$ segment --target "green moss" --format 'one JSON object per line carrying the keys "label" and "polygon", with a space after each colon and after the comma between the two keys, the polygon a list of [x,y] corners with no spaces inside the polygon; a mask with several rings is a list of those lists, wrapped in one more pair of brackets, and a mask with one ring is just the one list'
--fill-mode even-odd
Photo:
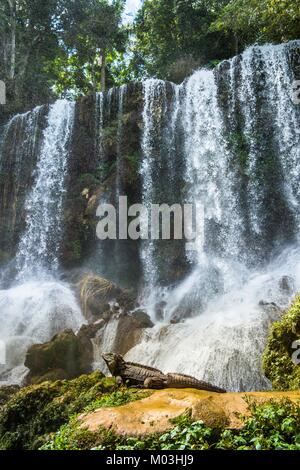
{"label": "green moss", "polygon": [[100,371],[93,374],[84,376],[71,381],[46,382],[42,384],[28,387],[17,392],[0,410],[0,449],[35,449],[42,445],[45,440],[46,435],[57,430],[60,426],[69,421],[71,416],[82,411],[86,406],[99,399],[105,394],[115,391],[115,380],[104,378]]}
{"label": "green moss", "polygon": [[133,171],[138,172],[139,167],[140,163],[140,153],[138,152],[136,152],[132,154],[124,157],[127,162],[128,162],[130,166]]}
{"label": "green moss", "polygon": [[244,133],[240,132],[235,132],[230,135],[229,144],[232,150],[236,156],[237,160],[241,173],[245,173],[247,172],[248,164],[248,160],[249,146],[248,141]]}
{"label": "green moss", "polygon": [[72,252],[72,259],[75,261],[80,260],[82,256],[82,248],[80,240],[75,240],[70,243],[70,247]]}
{"label": "green moss", "polygon": [[292,346],[295,341],[300,339],[300,296],[298,296],[293,303],[289,311],[284,314],[281,320],[273,324],[271,329],[263,359],[263,368],[266,376],[272,383],[274,389],[283,390],[292,390],[300,388],[300,366],[295,364],[292,359],[293,353],[295,352]]}
{"label": "green moss", "polygon": [[74,425],[77,415],[103,407],[110,407],[117,406],[146,397],[150,393],[125,388],[117,389],[114,378],[105,377],[99,371],[89,375],[84,375],[74,380],[68,381],[47,382],[22,389],[13,396],[0,410],[0,450],[21,449],[36,449],[42,446],[49,438],[49,434],[57,431],[62,425],[62,439],[66,440],[72,430],[76,429],[76,435],[80,433]]}
{"label": "green moss", "polygon": [[106,126],[103,130],[103,139],[115,138],[117,133],[118,125],[118,121],[116,120],[112,121],[111,120],[110,126]]}
{"label": "green moss", "polygon": [[123,405],[127,403],[142,399],[147,397],[150,395],[149,392],[135,390],[133,389],[128,389],[124,388],[109,394],[101,396],[101,397],[95,400],[86,407],[85,408],[84,412],[93,411],[100,408],[109,407],[115,407]]}
{"label": "green moss", "polygon": [[1,386],[0,389],[0,406],[5,404],[6,402],[10,400],[13,395],[17,393],[20,389],[19,386],[15,385],[10,385],[12,386]]}

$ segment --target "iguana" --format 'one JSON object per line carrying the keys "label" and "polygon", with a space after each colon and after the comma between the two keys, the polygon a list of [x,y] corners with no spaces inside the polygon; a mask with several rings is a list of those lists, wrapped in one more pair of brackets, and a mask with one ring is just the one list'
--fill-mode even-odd
{"label": "iguana", "polygon": [[111,374],[116,377],[118,385],[126,384],[139,388],[153,389],[174,388],[194,388],[200,390],[204,390],[219,393],[226,393],[226,391],[222,389],[187,375],[175,373],[171,373],[165,374],[160,370],[147,366],[130,362],[126,362],[121,355],[112,353],[104,353],[102,356]]}

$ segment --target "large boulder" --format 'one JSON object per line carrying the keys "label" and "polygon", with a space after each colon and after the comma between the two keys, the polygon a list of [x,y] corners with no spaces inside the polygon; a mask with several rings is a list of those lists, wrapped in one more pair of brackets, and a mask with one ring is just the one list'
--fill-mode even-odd
{"label": "large boulder", "polygon": [[138,344],[141,339],[145,329],[153,327],[153,323],[147,314],[143,310],[139,310],[131,314],[121,313],[113,315],[109,321],[105,322],[102,327],[98,330],[93,340],[95,357],[95,361],[103,371],[107,369],[101,357],[102,352],[112,352],[124,355],[131,349]]}
{"label": "large boulder", "polygon": [[130,291],[124,290],[108,280],[92,274],[85,274],[78,284],[80,301],[83,312],[87,319],[92,320],[96,318],[104,318],[108,319],[115,306],[123,310],[129,311],[135,307],[136,303],[135,297]]}
{"label": "large boulder", "polygon": [[148,328],[152,328],[154,326],[150,319],[146,313],[142,311],[136,311],[133,315],[125,314],[120,316],[118,324],[116,337],[114,345],[115,351],[116,352],[122,355],[124,355],[131,349],[138,344],[142,336],[144,329]]}
{"label": "large boulder", "polygon": [[82,333],[78,336],[71,330],[66,330],[56,335],[50,342],[42,344],[37,344],[30,347],[27,352],[25,361],[25,365],[30,371],[26,379],[27,384],[40,383],[46,380],[54,380],[69,379],[90,371],[93,358],[93,345],[89,338]]}
{"label": "large boulder", "polygon": [[151,395],[141,400],[129,403],[119,407],[103,408],[78,416],[81,427],[95,433],[101,428],[115,431],[117,435],[126,436],[152,436],[156,433],[163,433],[175,427],[174,421],[181,416],[181,420],[188,409],[194,421],[202,421],[208,426],[216,429],[227,428],[238,430],[244,427],[243,416],[248,416],[252,413],[249,407],[249,402],[261,404],[271,401],[290,400],[297,403],[300,397],[300,392],[250,392],[219,394],[205,391],[189,389],[170,389],[166,390],[152,391]]}

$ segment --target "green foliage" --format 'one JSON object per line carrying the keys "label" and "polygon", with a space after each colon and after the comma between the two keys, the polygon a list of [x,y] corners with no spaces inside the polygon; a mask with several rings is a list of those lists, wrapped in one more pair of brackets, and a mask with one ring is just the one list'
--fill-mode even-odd
{"label": "green foliage", "polygon": [[101,429],[97,432],[91,432],[84,428],[79,427],[77,419],[72,419],[70,423],[63,426],[60,429],[48,442],[41,446],[39,450],[47,450],[45,451],[53,450],[57,451],[76,450],[101,450],[102,444],[105,441],[105,448],[112,449],[118,440],[118,438],[112,430],[107,430]]}
{"label": "green foliage", "polygon": [[71,88],[73,94],[78,95],[86,94],[90,91],[104,90],[106,83],[106,72],[120,55],[124,54],[127,37],[127,32],[121,23],[125,0],[60,0],[60,8],[59,21],[65,54],[58,62],[59,77],[56,85],[57,89],[62,93]]}
{"label": "green foliage", "polygon": [[267,345],[263,359],[263,366],[265,374],[271,381],[274,388],[279,390],[298,389],[300,386],[300,366],[295,364],[292,359],[293,353],[296,351],[292,348],[294,341],[300,340],[300,296],[298,296],[293,303],[289,310],[285,313],[280,321],[274,323],[271,329]]}
{"label": "green foliage", "polygon": [[244,418],[244,427],[239,431],[226,430],[222,433],[220,441],[216,445],[216,449],[239,450],[300,450],[300,406],[288,400],[284,400],[280,402],[271,401],[263,404],[259,404],[254,401],[248,403],[252,416],[248,418]]}
{"label": "green foliage", "polygon": [[134,154],[128,155],[124,157],[127,161],[134,172],[137,173],[139,168],[140,162],[140,156],[139,152],[135,152]]}
{"label": "green foliage", "polygon": [[232,133],[229,140],[229,144],[233,152],[237,157],[238,162],[240,170],[242,173],[246,173],[248,165],[248,161],[249,147],[247,139],[244,133],[240,132],[235,132],[237,133]]}
{"label": "green foliage", "polygon": [[216,18],[216,13],[227,2],[223,0],[208,2],[204,0],[176,0],[171,2],[167,0],[145,0],[136,20],[135,26],[136,42],[134,52],[133,63],[137,73],[157,76],[179,82],[194,70],[202,65],[208,65],[223,58],[229,57],[233,51],[233,41],[227,34],[226,41],[223,32],[210,32],[210,25]]}
{"label": "green foliage", "polygon": [[[76,429],[76,437],[79,432],[74,424],[78,413],[89,412],[102,407],[110,407],[119,406],[149,396],[147,392],[124,388],[117,390],[114,378],[105,377],[99,371],[89,375],[84,375],[76,379],[69,381],[45,382],[40,385],[27,387],[14,394],[0,409],[0,450],[25,449],[36,449],[40,447],[49,439],[48,435],[61,428],[58,437],[59,446],[63,445],[60,441],[66,442],[67,438],[71,438],[71,430]],[[73,446],[73,438],[72,443],[67,445]]]}
{"label": "green foliage", "polygon": [[218,18],[211,27],[211,31],[221,31],[234,34],[239,44],[243,47],[254,42],[266,42],[271,41],[280,42],[298,38],[300,34],[300,3],[293,0],[231,0],[223,9]]}
{"label": "green foliage", "polygon": [[41,2],[37,0],[4,0],[0,6],[0,61],[1,79],[5,81],[7,86],[7,105],[4,109],[11,113],[21,108],[37,104],[50,99],[53,93],[48,83],[56,79],[51,68],[51,64],[60,53],[59,43],[52,20],[56,11],[58,0],[49,0]]}
{"label": "green foliage", "polygon": [[0,3],[0,61],[1,79],[7,83],[8,103],[4,110],[10,113],[48,101],[56,95],[71,97],[82,95],[105,87],[105,83],[114,84],[115,72],[110,73],[110,68],[114,66],[115,62],[124,56],[128,30],[122,25],[122,15],[125,0],[6,0]]}
{"label": "green foliage", "polygon": [[299,38],[300,30],[300,5],[293,0],[212,0],[145,0],[132,27],[124,26],[122,22],[125,0],[8,0],[0,3],[0,62],[1,78],[7,85],[8,105],[0,111],[10,114],[50,100],[56,96],[72,98],[113,85],[118,85],[147,76],[156,76],[180,82],[194,70],[202,66],[213,67],[220,61],[242,51],[244,47],[254,42],[283,41]]}

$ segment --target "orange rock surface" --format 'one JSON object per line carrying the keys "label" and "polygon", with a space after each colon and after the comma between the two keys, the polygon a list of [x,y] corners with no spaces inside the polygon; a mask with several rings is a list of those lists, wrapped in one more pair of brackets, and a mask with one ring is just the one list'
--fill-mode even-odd
{"label": "orange rock surface", "polygon": [[147,398],[115,408],[103,408],[81,416],[82,426],[92,431],[97,431],[99,427],[113,428],[118,434],[132,436],[152,434],[156,432],[161,433],[173,427],[171,420],[179,416],[190,409],[194,420],[202,420],[210,427],[224,426],[234,429],[239,429],[243,425],[240,416],[249,414],[246,397],[260,402],[287,398],[300,403],[300,391],[284,392],[250,392],[219,394],[189,389],[169,389],[157,391]]}

